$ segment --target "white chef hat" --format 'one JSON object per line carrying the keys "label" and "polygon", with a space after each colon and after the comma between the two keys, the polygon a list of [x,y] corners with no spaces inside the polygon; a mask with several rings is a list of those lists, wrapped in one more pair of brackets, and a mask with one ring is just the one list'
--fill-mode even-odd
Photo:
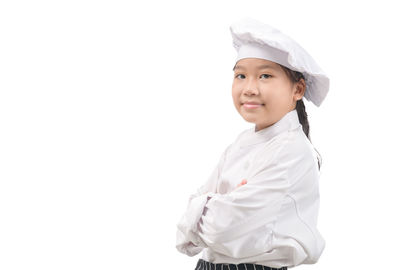
{"label": "white chef hat", "polygon": [[244,58],[260,58],[275,62],[295,71],[301,72],[305,78],[306,85],[306,89],[304,96],[307,100],[312,101],[316,106],[320,106],[329,91],[329,79],[325,72],[320,68],[312,57],[295,41],[286,35],[271,26],[250,18],[245,18],[235,22],[229,27],[233,38],[233,45],[237,52],[237,57],[236,62]]}

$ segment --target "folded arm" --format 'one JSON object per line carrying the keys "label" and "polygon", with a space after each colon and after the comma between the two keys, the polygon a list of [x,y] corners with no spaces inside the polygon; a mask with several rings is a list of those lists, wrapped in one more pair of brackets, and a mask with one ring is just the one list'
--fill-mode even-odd
{"label": "folded arm", "polygon": [[267,251],[270,247],[273,226],[289,187],[289,183],[287,177],[287,169],[284,164],[268,164],[255,175],[247,179],[247,184],[240,187],[227,194],[220,194],[213,192],[208,192],[192,198],[189,203],[186,211],[178,225],[178,234],[185,237],[186,243],[191,243],[190,251],[184,246],[177,247],[180,251],[189,255],[200,252],[202,248],[207,247],[222,254],[233,257],[243,257],[252,256]]}

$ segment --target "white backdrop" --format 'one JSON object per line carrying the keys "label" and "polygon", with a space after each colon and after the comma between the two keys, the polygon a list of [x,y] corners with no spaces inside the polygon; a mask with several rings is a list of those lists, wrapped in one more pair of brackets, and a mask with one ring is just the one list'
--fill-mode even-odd
{"label": "white backdrop", "polygon": [[320,108],[306,101],[313,144],[322,155],[319,228],[326,241],[326,247],[317,265],[301,265],[297,269],[365,269],[396,268],[400,223],[397,216],[400,199],[398,192],[399,114],[397,106],[400,95],[398,70],[400,41],[397,27],[400,23],[395,1],[148,1],[14,1],[0,1],[0,269],[158,269],[193,269],[200,255],[189,257],[175,250],[176,224],[186,208],[188,196],[207,179],[224,149],[244,129],[253,126],[241,118],[234,108],[231,96],[232,70],[236,53],[232,46],[229,26],[234,20],[249,16],[274,26],[295,39],[308,51],[331,77],[331,90]]}

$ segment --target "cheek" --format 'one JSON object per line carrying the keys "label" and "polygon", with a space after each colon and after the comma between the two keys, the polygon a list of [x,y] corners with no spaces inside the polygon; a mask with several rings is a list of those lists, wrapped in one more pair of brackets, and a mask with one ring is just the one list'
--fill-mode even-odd
{"label": "cheek", "polygon": [[232,98],[233,96],[233,99],[235,107],[239,107],[240,105],[240,98],[236,93],[234,94],[233,94]]}
{"label": "cheek", "polygon": [[232,92],[232,96],[235,101],[236,101],[240,100],[240,96],[241,94],[239,90],[238,89],[234,89],[233,87]]}
{"label": "cheek", "polygon": [[291,91],[289,86],[285,84],[281,84],[277,83],[278,84],[272,84],[268,86],[268,88],[263,89],[264,91],[262,92],[264,97],[266,97],[266,100],[273,100],[277,101],[282,100],[287,100],[287,99],[290,95]]}

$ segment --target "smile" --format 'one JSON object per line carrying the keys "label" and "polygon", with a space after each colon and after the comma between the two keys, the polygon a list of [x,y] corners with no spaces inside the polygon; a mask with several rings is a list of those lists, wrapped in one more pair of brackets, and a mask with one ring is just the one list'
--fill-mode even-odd
{"label": "smile", "polygon": [[245,103],[241,105],[245,106],[243,107],[249,109],[254,109],[264,106],[264,104],[249,104]]}

